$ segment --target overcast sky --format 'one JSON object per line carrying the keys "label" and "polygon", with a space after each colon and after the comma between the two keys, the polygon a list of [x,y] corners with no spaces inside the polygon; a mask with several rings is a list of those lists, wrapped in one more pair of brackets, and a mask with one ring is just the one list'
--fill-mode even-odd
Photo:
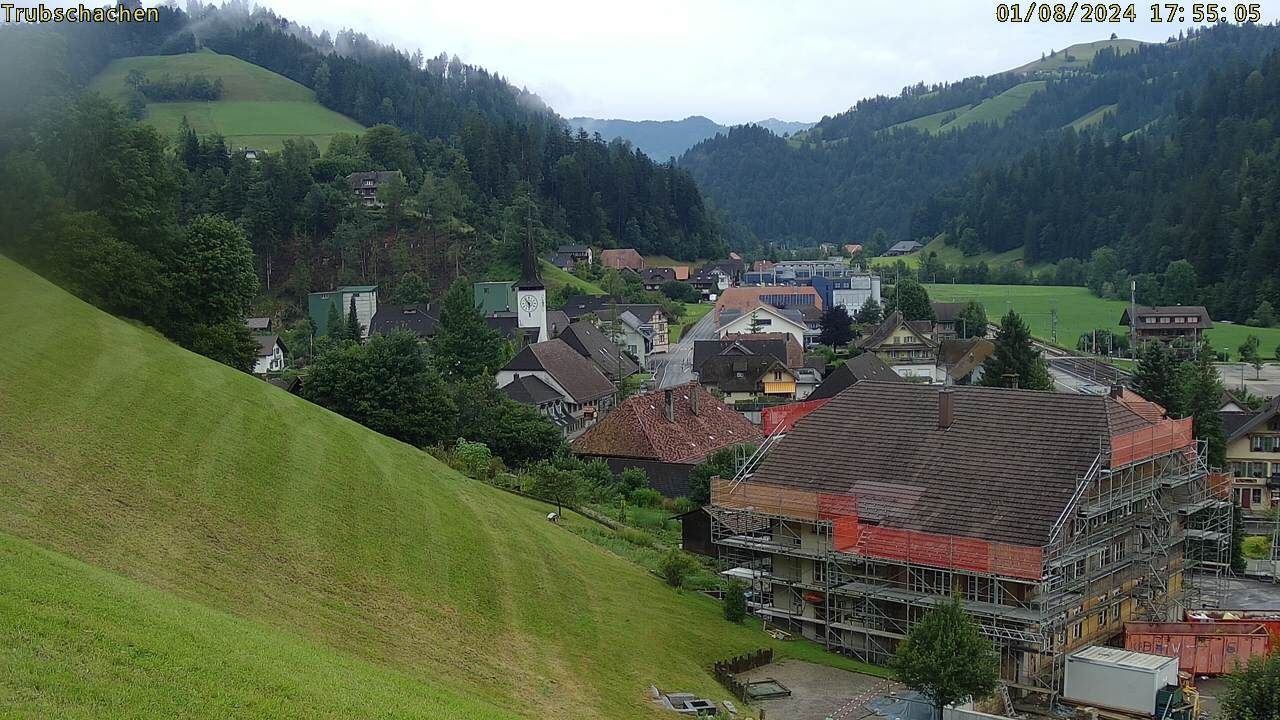
{"label": "overcast sky", "polygon": [[[353,3],[348,0],[269,0],[267,6],[316,30],[352,27],[382,41],[432,56],[443,50],[494,71],[542,96],[561,115],[635,119],[675,119],[702,114],[726,125],[763,119],[812,120],[844,110],[861,97],[893,93],[916,81],[935,82],[1003,71],[1040,57],[1042,52],[1111,36],[1160,42],[1187,25],[1149,23],[1149,2],[1137,2],[1139,22],[1112,24],[999,24],[995,19],[996,0],[854,2],[793,0],[633,0],[628,2],[560,0],[459,1],[399,0]],[[1280,3],[1262,3],[1265,21],[1274,20]]]}

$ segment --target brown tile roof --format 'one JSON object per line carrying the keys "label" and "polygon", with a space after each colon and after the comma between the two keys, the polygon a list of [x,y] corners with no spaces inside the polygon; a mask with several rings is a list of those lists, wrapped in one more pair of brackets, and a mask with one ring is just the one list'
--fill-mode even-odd
{"label": "brown tile roof", "polygon": [[928,321],[905,321],[900,311],[895,310],[879,325],[869,334],[858,341],[855,346],[868,350],[874,350],[891,337],[894,332],[901,326],[905,326],[918,336],[922,344],[931,346],[935,344],[929,337],[932,327]]}
{"label": "brown tile roof", "polygon": [[960,379],[969,375],[989,357],[993,354],[995,347],[991,341],[984,338],[944,340],[939,345],[938,361],[946,370],[951,379]]}
{"label": "brown tile roof", "polygon": [[571,324],[558,336],[583,356],[592,361],[601,372],[614,381],[631,376],[640,370],[639,366],[628,356],[595,325],[585,320],[580,320]]}
{"label": "brown tile roof", "polygon": [[[1147,329],[1184,328],[1191,329],[1211,329],[1213,325],[1206,308],[1202,306],[1136,306],[1136,314],[1139,320],[1138,329]],[[1195,317],[1194,322],[1174,323],[1145,323],[1146,317]],[[1129,307],[1122,312],[1119,325],[1129,325]]]}
{"label": "brown tile roof", "polygon": [[627,268],[638,271],[644,267],[643,257],[634,248],[624,248],[622,249],[605,249],[600,252],[600,261],[603,266],[620,269]]}
{"label": "brown tile roof", "polygon": [[936,322],[953,323],[956,319],[961,311],[966,307],[967,303],[949,302],[940,302],[936,301],[930,303],[934,312]]}
{"label": "brown tile roof", "polygon": [[1042,546],[1082,477],[1112,436],[1147,424],[1140,416],[1109,397],[966,386],[952,388],[954,420],[948,429],[938,428],[939,387],[906,383],[863,382],[852,386],[800,421],[765,458],[753,477],[753,481],[829,493],[852,493],[858,497],[862,518],[890,527],[1032,546]]}
{"label": "brown tile roof", "polygon": [[[674,422],[668,421],[665,412],[665,391],[661,390],[631,397],[572,443],[572,451],[581,455],[643,459],[672,463],[695,464],[716,450],[744,443],[758,443],[763,439],[760,431],[740,414],[727,406],[694,382],[672,389],[674,405]],[[693,414],[690,404],[690,393],[697,393],[698,413]]]}
{"label": "brown tile roof", "polygon": [[833,397],[856,383],[866,381],[893,382],[906,382],[873,352],[866,352],[850,360],[833,370],[813,392],[805,400],[819,400]]}
{"label": "brown tile roof", "polygon": [[788,296],[803,297],[808,296],[812,298],[811,304],[819,309],[822,309],[822,300],[817,290],[809,286],[792,287],[788,286],[765,286],[761,287],[733,287],[725,289],[716,302],[715,311],[718,317],[723,310],[735,310],[741,313],[746,313],[761,305],[773,305],[766,297],[773,296]]}
{"label": "brown tile roof", "polygon": [[682,265],[678,266],[672,266],[675,273],[675,279],[679,281],[688,281],[690,274],[689,266]]}
{"label": "brown tile roof", "polygon": [[522,349],[503,369],[513,371],[544,371],[562,386],[576,404],[584,405],[614,393],[616,388],[595,365],[562,340],[553,339],[544,342],[531,344]]}
{"label": "brown tile roof", "polygon": [[768,342],[775,343],[768,346],[772,352],[777,347],[776,343],[782,343],[783,353],[773,353],[790,368],[804,367],[804,350],[791,333],[730,333],[719,341],[727,346],[733,342],[742,342],[747,348],[752,348],[754,343]]}

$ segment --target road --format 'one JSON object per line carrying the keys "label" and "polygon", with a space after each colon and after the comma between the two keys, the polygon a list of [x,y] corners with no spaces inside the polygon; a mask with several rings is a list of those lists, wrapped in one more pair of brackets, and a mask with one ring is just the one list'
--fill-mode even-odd
{"label": "road", "polygon": [[714,309],[705,315],[685,332],[678,343],[670,348],[667,353],[652,356],[650,367],[654,375],[654,387],[661,389],[673,387],[687,383],[695,379],[692,364],[694,340],[714,339],[716,335]]}

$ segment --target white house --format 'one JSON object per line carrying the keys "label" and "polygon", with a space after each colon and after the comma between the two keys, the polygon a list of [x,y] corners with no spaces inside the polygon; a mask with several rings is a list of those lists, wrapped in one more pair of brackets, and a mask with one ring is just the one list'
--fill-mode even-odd
{"label": "white house", "polygon": [[258,344],[258,349],[254,367],[253,374],[260,375],[282,371],[285,366],[285,354],[286,350],[278,335],[264,335],[254,337]]}
{"label": "white house", "polygon": [[599,325],[601,331],[633,357],[641,368],[647,368],[647,339],[643,329],[644,324],[636,315],[629,311],[623,311],[617,318],[617,328],[608,317],[600,320]]}
{"label": "white house", "polygon": [[791,334],[802,347],[806,347],[809,329],[805,324],[790,317],[781,310],[770,305],[760,304],[751,310],[740,314],[733,313],[729,308],[721,312],[722,323],[718,331],[718,337],[722,339],[731,334],[779,333]]}

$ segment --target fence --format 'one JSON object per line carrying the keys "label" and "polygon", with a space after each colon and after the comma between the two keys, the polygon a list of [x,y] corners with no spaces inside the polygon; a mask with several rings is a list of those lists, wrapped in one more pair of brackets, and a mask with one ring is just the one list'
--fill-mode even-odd
{"label": "fence", "polygon": [[773,650],[769,648],[764,648],[751,653],[738,656],[727,660],[717,661],[713,667],[713,676],[736,697],[743,702],[749,702],[746,684],[736,679],[737,674],[769,664],[773,661]]}

